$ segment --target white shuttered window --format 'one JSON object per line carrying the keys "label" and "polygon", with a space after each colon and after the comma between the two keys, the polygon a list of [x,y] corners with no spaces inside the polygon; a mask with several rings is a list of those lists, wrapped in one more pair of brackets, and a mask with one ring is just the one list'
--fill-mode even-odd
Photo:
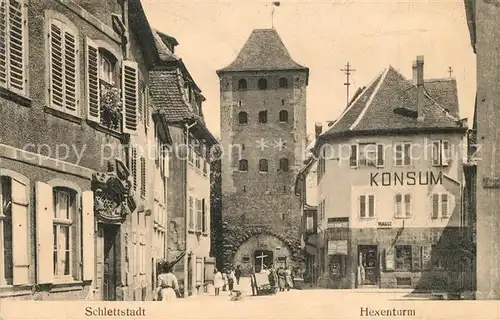
{"label": "white shuttered window", "polygon": [[27,45],[26,40],[27,40],[26,33],[27,26],[26,17],[26,5],[23,0],[0,0],[0,85],[18,93],[26,94],[26,84],[25,59]]}
{"label": "white shuttered window", "polygon": [[123,106],[123,133],[135,134],[137,132],[138,112],[138,70],[137,63],[129,60],[124,60],[122,67],[122,84]]}
{"label": "white shuttered window", "polygon": [[78,72],[79,68],[78,63],[78,39],[77,32],[71,27],[59,20],[51,19],[49,27],[49,35],[50,65],[49,69],[50,75],[50,106],[61,111],[77,114],[78,98]]}
{"label": "white shuttered window", "polygon": [[11,285],[21,285],[29,283],[29,247],[28,243],[29,235],[27,223],[28,223],[28,190],[27,183],[8,176],[0,176],[0,286]]}

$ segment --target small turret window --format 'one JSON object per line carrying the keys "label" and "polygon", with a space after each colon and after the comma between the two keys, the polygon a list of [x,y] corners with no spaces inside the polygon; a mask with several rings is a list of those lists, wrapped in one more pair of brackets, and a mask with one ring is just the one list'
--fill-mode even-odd
{"label": "small turret window", "polygon": [[282,88],[288,88],[288,80],[285,78],[280,78],[279,81],[279,87]]}
{"label": "small turret window", "polygon": [[246,112],[240,112],[238,115],[239,124],[247,124],[248,122],[248,116]]}
{"label": "small turret window", "polygon": [[267,123],[267,111],[263,111],[259,112],[259,122],[262,123]]}
{"label": "small turret window", "polygon": [[284,110],[281,110],[279,113],[279,121],[282,122],[288,122],[288,111]]}
{"label": "small turret window", "polygon": [[259,78],[258,84],[258,88],[261,90],[266,90],[267,88],[267,80],[263,78],[261,78],[260,80]]}
{"label": "small turret window", "polygon": [[239,171],[245,172],[248,171],[248,161],[245,159],[241,159],[243,160],[239,160]]}
{"label": "small turret window", "polygon": [[246,79],[240,79],[238,82],[238,89],[241,90],[246,90],[247,88],[247,83]]}
{"label": "small turret window", "polygon": [[268,172],[268,160],[264,159],[260,159],[259,162],[259,171],[262,172]]}

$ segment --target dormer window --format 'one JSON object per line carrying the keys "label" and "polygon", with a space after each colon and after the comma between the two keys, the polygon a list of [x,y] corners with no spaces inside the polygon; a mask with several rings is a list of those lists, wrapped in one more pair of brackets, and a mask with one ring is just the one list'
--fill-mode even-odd
{"label": "dormer window", "polygon": [[240,79],[238,82],[238,89],[241,90],[246,90],[247,88],[247,83],[246,79]]}
{"label": "dormer window", "polygon": [[260,78],[258,82],[258,86],[259,90],[266,90],[267,88],[267,80],[263,78]]}

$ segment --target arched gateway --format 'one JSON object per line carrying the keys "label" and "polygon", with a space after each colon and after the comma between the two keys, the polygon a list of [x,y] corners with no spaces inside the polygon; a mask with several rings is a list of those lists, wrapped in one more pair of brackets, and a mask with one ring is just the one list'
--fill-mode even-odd
{"label": "arched gateway", "polygon": [[272,264],[275,267],[292,267],[293,264],[291,251],[285,243],[276,236],[269,234],[259,234],[249,238],[239,246],[232,258],[232,262],[233,266],[240,265],[244,274],[248,274],[254,270],[259,273],[263,265],[269,268]]}

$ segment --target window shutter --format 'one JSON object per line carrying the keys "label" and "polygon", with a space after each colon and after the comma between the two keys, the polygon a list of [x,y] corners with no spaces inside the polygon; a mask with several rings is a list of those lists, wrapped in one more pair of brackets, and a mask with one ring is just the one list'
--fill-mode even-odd
{"label": "window shutter", "polygon": [[170,153],[168,149],[166,148],[164,148],[164,154],[163,160],[165,163],[163,166],[163,172],[165,176],[163,177],[168,178],[170,174],[170,170],[169,166],[170,162]]}
{"label": "window shutter", "polygon": [[40,284],[52,283],[53,279],[53,209],[53,191],[51,186],[45,183],[37,181],[36,184],[36,228],[37,252],[37,283]]}
{"label": "window shutter", "polygon": [[351,145],[350,156],[350,166],[353,167],[357,167],[358,165],[358,145]]}
{"label": "window shutter", "polygon": [[146,196],[146,162],[145,157],[143,157],[141,156],[140,160],[141,178],[141,196],[144,197]]}
{"label": "window shutter", "polygon": [[138,70],[137,63],[129,60],[124,60],[122,64],[122,85],[123,107],[123,133],[136,134],[137,130],[138,108]]}
{"label": "window shutter", "polygon": [[76,36],[73,31],[69,29],[65,29],[64,32],[64,74],[65,82],[64,80],[65,106],[65,111],[76,113],[77,109],[77,86],[79,79],[77,79],[78,64],[77,57],[77,53],[78,45]]}
{"label": "window shutter", "polygon": [[438,141],[433,141],[432,146],[432,164],[435,166],[441,165],[440,164],[441,159],[440,154],[441,154],[440,149],[440,142]]}
{"label": "window shutter", "polygon": [[385,158],[385,154],[384,145],[382,144],[378,144],[377,147],[377,167],[382,167],[384,166]]}
{"label": "window shutter", "polygon": [[369,195],[368,197],[369,217],[374,217],[375,211],[375,204],[374,195]]}
{"label": "window shutter", "polygon": [[412,214],[412,199],[411,194],[406,194],[404,195],[405,209],[405,215],[406,217],[410,217]]}
{"label": "window shutter", "polygon": [[97,44],[87,37],[86,40],[86,54],[85,59],[86,67],[85,65],[86,75],[86,85],[87,107],[87,117],[88,119],[96,122],[100,122],[100,96],[99,73],[99,55],[98,48]]}
{"label": "window shutter", "polygon": [[27,198],[27,186],[23,183],[12,178],[12,224],[13,258],[13,284],[18,285],[29,284],[29,267],[30,263],[29,252],[29,240],[27,222],[28,224],[28,206],[29,202]]}
{"label": "window shutter", "polygon": [[94,280],[94,261],[95,257],[94,228],[94,195],[92,191],[84,191],[82,194],[82,236],[83,270],[83,280]]}
{"label": "window shutter", "polygon": [[[4,48],[0,48],[0,83],[3,87],[7,85],[7,76],[8,72],[7,63],[7,58],[6,54],[7,50],[5,46],[2,47]],[[7,22],[5,18],[0,21],[0,39],[2,43],[6,43],[7,29]],[[5,17],[7,9],[6,6],[6,1],[0,1],[0,17]]]}
{"label": "window shutter", "polygon": [[9,26],[8,31],[8,38],[9,70],[10,89],[23,93],[25,92],[25,79],[24,46],[24,34],[26,26],[23,1],[10,0],[8,23]]}
{"label": "window shutter", "polygon": [[149,89],[147,85],[144,90],[145,90],[145,94],[144,97],[145,101],[144,102],[145,118],[145,122],[146,128],[149,128],[150,122],[150,102]]}
{"label": "window shutter", "polygon": [[442,141],[442,152],[441,150],[442,158],[442,165],[444,166],[448,166],[449,164],[450,159],[450,155],[449,142],[447,141]]}
{"label": "window shutter", "polygon": [[63,62],[63,23],[57,20],[52,20],[50,26],[50,31],[49,35],[50,41],[50,66],[49,70],[50,74],[50,103],[51,107],[55,107],[60,109],[64,109],[64,86],[63,81],[64,77]]}
{"label": "window shutter", "polygon": [[438,218],[439,214],[439,194],[433,194],[432,197],[432,218]]}
{"label": "window shutter", "polygon": [[131,170],[133,181],[133,190],[136,191],[137,191],[137,150],[135,146],[132,146],[131,151]]}

